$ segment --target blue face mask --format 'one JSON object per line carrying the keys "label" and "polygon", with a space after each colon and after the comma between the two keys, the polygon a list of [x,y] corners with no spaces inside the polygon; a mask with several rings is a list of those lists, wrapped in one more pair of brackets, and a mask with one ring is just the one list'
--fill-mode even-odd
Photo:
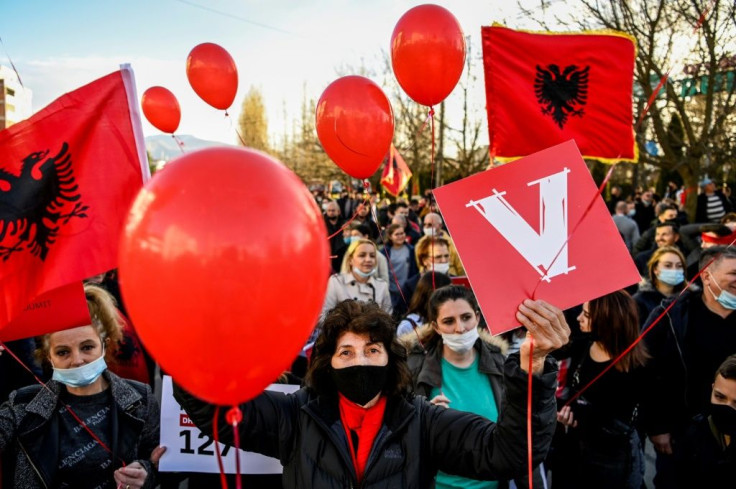
{"label": "blue face mask", "polygon": [[658,280],[668,285],[673,286],[679,285],[685,281],[684,271],[679,269],[664,269],[660,270],[659,269]]}
{"label": "blue face mask", "polygon": [[713,282],[720,291],[720,293],[717,297],[710,288],[709,284],[708,289],[715,300],[725,308],[729,310],[736,310],[736,295],[722,289],[720,287],[714,279]]}
{"label": "blue face mask", "polygon": [[345,244],[350,245],[352,242],[357,241],[362,238],[358,236],[351,236],[347,237],[343,237]]}
{"label": "blue face mask", "polygon": [[362,278],[368,278],[372,276],[376,273],[376,268],[372,269],[371,271],[367,273],[363,272],[356,267],[353,267],[352,270],[354,274]]}
{"label": "blue face mask", "polygon": [[75,368],[63,369],[54,367],[53,372],[52,379],[71,387],[82,387],[87,386],[95,382],[98,378],[107,368],[104,356],[104,349],[102,355],[97,359],[91,362]]}

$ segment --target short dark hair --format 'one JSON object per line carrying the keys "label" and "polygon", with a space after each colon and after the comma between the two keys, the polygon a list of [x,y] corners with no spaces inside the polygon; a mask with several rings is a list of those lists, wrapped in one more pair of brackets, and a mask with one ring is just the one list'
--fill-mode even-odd
{"label": "short dark hair", "polygon": [[358,224],[358,223],[354,221],[351,225],[350,228],[351,230],[355,230],[362,234],[364,236],[370,236],[370,230],[367,225],[362,224]]}
{"label": "short dark hair", "polygon": [[437,288],[430,297],[428,308],[428,322],[436,321],[440,307],[446,302],[452,300],[466,300],[474,311],[479,310],[477,301],[472,291],[464,286],[458,285],[450,285]]}
{"label": "short dark hair", "polygon": [[703,249],[701,254],[698,265],[701,270],[713,260],[713,265],[717,265],[725,258],[736,258],[736,248],[729,246],[720,245]]}
{"label": "short dark hair", "polygon": [[402,201],[398,202],[397,201],[396,208],[407,208],[408,210],[408,204]]}
{"label": "short dark hair", "polygon": [[423,274],[419,279],[409,304],[407,313],[412,313],[419,314],[424,321],[428,316],[428,309],[429,299],[434,290],[451,284],[451,279],[447,274],[441,273],[435,273],[431,271]]}
{"label": "short dark hair", "polygon": [[716,373],[716,376],[719,375],[726,379],[732,380],[736,380],[736,353],[726,358],[724,362],[720,365]]}
{"label": "short dark hair", "polygon": [[662,215],[665,211],[669,210],[673,210],[677,211],[677,207],[674,205],[664,201],[661,202],[656,205],[656,215],[658,216]]}
{"label": "short dark hair", "polygon": [[314,345],[310,362],[305,379],[306,385],[321,396],[337,396],[337,388],[333,381],[331,360],[336,350],[338,340],[343,333],[368,334],[373,342],[381,342],[388,353],[388,365],[389,369],[383,393],[388,396],[407,394],[413,381],[407,363],[407,353],[405,347],[396,338],[396,325],[390,314],[382,310],[376,303],[353,300],[344,300],[328,312],[323,322],[321,332]]}
{"label": "short dark hair", "polygon": [[678,233],[679,235],[679,226],[677,222],[670,220],[666,221],[657,223],[656,228],[658,229],[661,227],[671,227],[674,233]]}

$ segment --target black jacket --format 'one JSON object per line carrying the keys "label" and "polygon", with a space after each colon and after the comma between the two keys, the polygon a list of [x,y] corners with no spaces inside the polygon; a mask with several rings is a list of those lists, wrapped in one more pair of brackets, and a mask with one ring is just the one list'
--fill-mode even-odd
{"label": "black jacket", "polygon": [[[421,397],[392,397],[388,399],[382,427],[377,435],[369,458],[361,487],[366,489],[387,488],[417,489],[433,487],[433,479],[438,469],[453,474],[482,479],[509,479],[524,473],[526,464],[525,417],[527,376],[519,368],[519,356],[512,356],[505,364],[506,388],[505,410],[500,414],[498,425],[476,415],[431,405]],[[320,489],[359,487],[340,417],[336,398],[314,397],[307,388],[290,395],[268,392],[241,406],[244,421],[240,426],[240,438],[243,449],[278,458],[284,467],[283,488]],[[554,396],[557,365],[550,359],[543,374],[533,378],[533,431],[534,463],[539,464],[545,457],[555,428],[556,410]],[[202,431],[211,435],[215,407],[194,398],[175,386],[175,397]],[[224,443],[232,444],[232,431],[225,421],[223,408],[219,422],[219,437]]]}
{"label": "black jacket", "polygon": [[[3,480],[10,487],[29,489],[52,487],[58,469],[60,440],[59,435],[58,404],[62,385],[55,381],[48,381],[49,391],[38,385],[25,387],[12,393],[8,401],[0,407],[0,449],[3,453]],[[160,410],[149,386],[136,381],[123,379],[107,371],[103,374],[109,382],[112,396],[116,409],[111,410],[112,439],[110,445],[113,463],[111,472],[121,466],[121,459],[128,464],[136,460],[144,466],[148,474],[144,488],[154,488],[156,475],[149,459],[152,451],[159,443]]]}

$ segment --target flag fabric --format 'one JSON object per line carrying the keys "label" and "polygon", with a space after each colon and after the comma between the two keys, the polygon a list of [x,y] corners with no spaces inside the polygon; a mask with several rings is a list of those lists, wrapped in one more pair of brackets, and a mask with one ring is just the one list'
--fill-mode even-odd
{"label": "flag fabric", "polygon": [[482,28],[482,42],[491,156],[502,161],[519,158],[574,138],[583,156],[607,162],[638,160],[633,127],[633,78],[636,48],[633,37],[614,31],[579,33],[534,33],[518,31],[496,25]]}
{"label": "flag fabric", "polygon": [[403,191],[412,175],[412,173],[407,164],[392,144],[383,170],[380,183],[388,193],[396,197]]}
{"label": "flag fabric", "polygon": [[119,236],[131,202],[149,175],[132,70],[126,65],[120,70],[64,95],[28,119],[0,132],[0,330],[23,311],[39,295],[116,267]]}

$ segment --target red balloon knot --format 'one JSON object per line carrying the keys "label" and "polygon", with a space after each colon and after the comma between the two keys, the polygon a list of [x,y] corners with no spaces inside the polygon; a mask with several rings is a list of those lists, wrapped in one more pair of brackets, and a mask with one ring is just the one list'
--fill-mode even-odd
{"label": "red balloon knot", "polygon": [[363,184],[364,189],[368,190],[370,187],[370,182],[366,179],[364,179]]}
{"label": "red balloon knot", "polygon": [[432,106],[431,108],[430,106],[428,114],[431,118],[432,117],[435,115],[435,112]]}
{"label": "red balloon knot", "polygon": [[226,419],[229,424],[235,426],[242,421],[242,412],[238,406],[233,406],[226,414]]}

